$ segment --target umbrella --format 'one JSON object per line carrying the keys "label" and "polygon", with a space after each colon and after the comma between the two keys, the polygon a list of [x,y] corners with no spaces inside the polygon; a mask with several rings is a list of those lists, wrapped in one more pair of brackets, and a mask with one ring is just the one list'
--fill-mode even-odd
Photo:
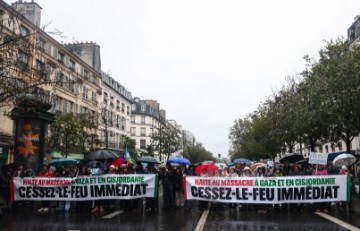
{"label": "umbrella", "polygon": [[302,155],[298,153],[289,153],[285,154],[282,158],[280,158],[279,162],[282,163],[286,162],[287,160],[290,163],[295,163],[299,161],[304,159],[303,155]]}
{"label": "umbrella", "polygon": [[96,160],[116,159],[118,158],[118,155],[114,152],[110,150],[105,150],[105,149],[103,150],[99,150],[92,152],[85,157],[84,159],[85,161]]}
{"label": "umbrella", "polygon": [[49,164],[50,166],[61,167],[61,166],[68,167],[77,165],[79,162],[79,161],[74,159],[68,158],[64,158],[62,159],[55,159],[49,162]]}
{"label": "umbrella", "polygon": [[217,170],[218,168],[219,167],[213,164],[202,164],[195,168],[195,172],[199,175],[202,173],[203,169],[207,169],[207,171],[209,175],[213,175],[216,169]]}
{"label": "umbrella", "polygon": [[254,170],[258,168],[259,167],[267,167],[267,165],[263,163],[255,163],[250,166],[251,170]]}
{"label": "umbrella", "polygon": [[149,156],[144,156],[140,157],[136,160],[140,162],[149,163],[159,164],[162,163],[155,158],[150,156]]}
{"label": "umbrella", "polygon": [[251,161],[247,159],[243,158],[238,158],[240,159],[236,159],[232,162],[235,164],[241,164],[250,165],[251,163]]}
{"label": "umbrella", "polygon": [[179,157],[170,157],[167,162],[174,164],[184,164],[189,165],[191,164],[189,160],[185,158]]}
{"label": "umbrella", "polygon": [[120,167],[122,164],[126,164],[127,162],[124,158],[120,157],[116,159],[112,162],[112,166],[113,165],[116,167]]}
{"label": "umbrella", "polygon": [[103,165],[103,163],[99,161],[90,161],[86,163],[87,166],[98,167],[102,167]]}
{"label": "umbrella", "polygon": [[310,159],[305,159],[301,160],[295,163],[298,164],[303,165],[307,165],[309,160]]}
{"label": "umbrella", "polygon": [[346,154],[341,154],[336,157],[333,161],[333,165],[336,167],[340,167],[344,165],[347,166],[349,166],[353,164],[357,161],[355,157],[351,154],[348,154],[344,153]]}

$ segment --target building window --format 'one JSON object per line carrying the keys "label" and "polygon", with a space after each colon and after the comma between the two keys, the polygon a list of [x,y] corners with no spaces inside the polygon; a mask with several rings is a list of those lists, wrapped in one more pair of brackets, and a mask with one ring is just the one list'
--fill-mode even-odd
{"label": "building window", "polygon": [[131,107],[127,106],[127,113],[125,114],[130,115],[130,108]]}
{"label": "building window", "polygon": [[76,65],[75,61],[71,60],[70,60],[69,64],[69,68],[73,70],[75,70],[75,65]]}
{"label": "building window", "polygon": [[25,27],[21,25],[20,28],[20,33],[22,37],[26,37],[30,34],[28,29]]}
{"label": "building window", "polygon": [[331,151],[334,152],[335,152],[335,145],[331,145]]}
{"label": "building window", "polygon": [[117,116],[116,114],[116,127],[119,128],[120,128],[120,125],[121,119],[118,114]]}
{"label": "building window", "polygon": [[140,149],[146,149],[146,140],[142,139],[140,141]]}
{"label": "building window", "polygon": [[63,87],[61,86],[63,86],[64,76],[62,72],[57,72],[56,81],[56,85]]}
{"label": "building window", "polygon": [[146,105],[141,105],[141,112],[145,112],[146,110]]}
{"label": "building window", "polygon": [[145,116],[141,116],[141,124],[145,124]]}
{"label": "building window", "polygon": [[97,102],[96,97],[97,95],[95,91],[92,91],[92,100],[93,102]]}
{"label": "building window", "polygon": [[124,118],[122,118],[122,123],[121,128],[124,132],[126,129],[126,119]]}
{"label": "building window", "polygon": [[88,99],[88,88],[84,87],[83,88],[83,97],[84,99]]}
{"label": "building window", "polygon": [[86,70],[85,69],[83,75],[84,73],[84,78],[87,79],[89,78],[89,72]]}
{"label": "building window", "polygon": [[130,132],[131,136],[135,136],[136,134],[136,128],[135,127],[131,127],[131,131]]}
{"label": "building window", "polygon": [[28,63],[28,56],[25,52],[19,51],[18,56],[18,60],[20,64],[21,65],[22,65],[27,67]]}
{"label": "building window", "polygon": [[69,113],[73,111],[73,107],[74,103],[70,101],[66,100],[65,99],[64,106],[64,110],[62,110],[66,113]]}
{"label": "building window", "polygon": [[38,36],[36,39],[36,48],[41,51],[44,52],[45,52],[45,41],[41,38]]}
{"label": "building window", "polygon": [[60,52],[58,52],[57,57],[58,62],[63,63],[64,63],[64,54],[63,54]]}
{"label": "building window", "polygon": [[36,70],[41,71],[39,70],[44,70],[45,68],[45,64],[39,60],[36,60],[35,66]]}
{"label": "building window", "polygon": [[146,136],[146,128],[141,128],[140,131],[140,136]]}
{"label": "building window", "polygon": [[120,111],[120,101],[118,100],[116,100],[116,110],[119,111]]}
{"label": "building window", "polygon": [[125,113],[125,104],[123,102],[121,105],[121,109],[122,113]]}
{"label": "building window", "polygon": [[135,122],[135,115],[131,115],[131,123],[134,124]]}
{"label": "building window", "polygon": [[108,95],[105,91],[104,94],[103,101],[106,105],[108,100],[106,99],[108,99]]}

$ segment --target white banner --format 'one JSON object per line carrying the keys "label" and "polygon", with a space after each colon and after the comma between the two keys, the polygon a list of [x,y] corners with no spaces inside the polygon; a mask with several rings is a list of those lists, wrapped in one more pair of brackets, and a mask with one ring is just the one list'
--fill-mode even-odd
{"label": "white banner", "polygon": [[199,200],[230,203],[256,203],[260,204],[299,203],[327,202],[342,201],[347,201],[350,194],[349,185],[350,180],[344,175],[329,175],[327,176],[311,176],[289,177],[200,177],[191,177],[187,176],[184,180],[185,185],[184,190],[185,199],[194,200]]}
{"label": "white banner", "polygon": [[115,199],[131,199],[147,197],[157,197],[158,189],[158,180],[157,175],[149,174],[139,175],[111,175],[91,176],[72,178],[53,178],[39,177],[23,178],[17,177],[13,178],[12,193],[12,199],[15,200],[62,200],[71,201],[92,200]]}
{"label": "white banner", "polygon": [[317,164],[326,165],[327,163],[328,158],[328,154],[322,153],[310,152],[309,159],[308,163],[311,164]]}

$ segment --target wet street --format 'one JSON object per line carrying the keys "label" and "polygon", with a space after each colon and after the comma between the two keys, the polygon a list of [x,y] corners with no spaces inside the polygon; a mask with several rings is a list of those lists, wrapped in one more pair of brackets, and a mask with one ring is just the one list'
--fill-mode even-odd
{"label": "wet street", "polygon": [[328,214],[324,213],[314,213],[311,208],[305,208],[303,212],[292,212],[288,210],[274,210],[270,209],[265,213],[259,213],[253,209],[242,211],[241,208],[235,209],[231,209],[227,207],[220,209],[214,204],[210,204],[209,209],[201,211],[197,208],[197,203],[193,201],[191,211],[183,209],[151,211],[138,210],[126,211],[118,209],[94,215],[90,211],[86,212],[77,212],[73,210],[66,212],[56,211],[55,207],[47,214],[37,213],[38,203],[31,205],[22,206],[8,213],[3,214],[0,221],[1,225],[1,230],[14,231],[36,230],[47,231],[91,231],[130,230],[162,230],[166,231],[171,230],[214,230],[218,231],[241,230],[294,230],[298,231],[307,230],[360,230],[360,213],[352,211],[342,211],[334,207]]}

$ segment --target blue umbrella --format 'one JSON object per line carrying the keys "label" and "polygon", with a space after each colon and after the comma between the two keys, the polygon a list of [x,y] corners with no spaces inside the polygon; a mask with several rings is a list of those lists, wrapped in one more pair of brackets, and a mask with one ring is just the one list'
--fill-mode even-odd
{"label": "blue umbrella", "polygon": [[179,157],[170,157],[167,162],[175,164],[184,164],[189,165],[191,164],[189,160],[185,158]]}
{"label": "blue umbrella", "polygon": [[238,158],[240,159],[236,159],[232,162],[235,164],[241,164],[250,165],[251,163],[251,161],[247,159],[243,158]]}
{"label": "blue umbrella", "polygon": [[62,159],[55,159],[49,162],[49,164],[50,166],[61,167],[61,166],[68,167],[77,165],[79,162],[79,161],[74,159],[68,158],[64,158]]}

